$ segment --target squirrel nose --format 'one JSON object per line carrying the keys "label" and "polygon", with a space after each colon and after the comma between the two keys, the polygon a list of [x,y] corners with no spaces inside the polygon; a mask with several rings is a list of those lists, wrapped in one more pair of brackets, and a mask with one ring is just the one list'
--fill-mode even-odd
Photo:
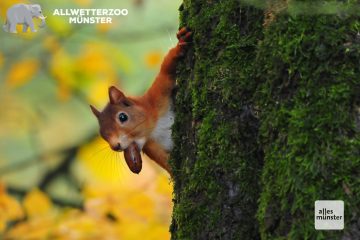
{"label": "squirrel nose", "polygon": [[111,146],[112,150],[116,151],[120,151],[119,152],[123,150],[121,147],[120,143],[118,143],[114,146]]}

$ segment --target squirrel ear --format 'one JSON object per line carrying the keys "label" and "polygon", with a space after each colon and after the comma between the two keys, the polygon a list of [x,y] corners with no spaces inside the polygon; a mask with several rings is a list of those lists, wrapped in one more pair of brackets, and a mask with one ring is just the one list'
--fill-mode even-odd
{"label": "squirrel ear", "polygon": [[111,86],[109,89],[109,99],[111,104],[115,104],[120,102],[121,100],[125,98],[125,95],[118,89],[114,86]]}
{"label": "squirrel ear", "polygon": [[94,115],[95,115],[98,119],[100,115],[100,111],[98,111],[94,106],[90,105],[90,107]]}

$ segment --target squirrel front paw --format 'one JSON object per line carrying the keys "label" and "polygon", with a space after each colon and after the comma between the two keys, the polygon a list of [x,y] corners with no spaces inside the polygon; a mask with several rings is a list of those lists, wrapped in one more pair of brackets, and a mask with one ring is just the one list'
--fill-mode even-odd
{"label": "squirrel front paw", "polygon": [[184,27],[180,29],[177,34],[177,37],[179,41],[178,45],[183,46],[187,45],[190,41],[191,42],[192,33],[188,28]]}

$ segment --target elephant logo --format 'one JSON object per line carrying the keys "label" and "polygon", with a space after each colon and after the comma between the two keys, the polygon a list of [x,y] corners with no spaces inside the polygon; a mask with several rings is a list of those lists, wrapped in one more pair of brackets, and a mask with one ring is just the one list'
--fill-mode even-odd
{"label": "elephant logo", "polygon": [[45,26],[45,21],[46,17],[43,15],[41,7],[39,4],[15,4],[7,10],[7,16],[5,24],[4,23],[3,28],[4,32],[17,33],[16,26],[20,23],[23,27],[22,32],[27,32],[28,28],[30,27],[31,32],[35,32],[37,31],[34,27],[33,17],[34,18],[38,18],[42,20],[42,24],[38,26],[41,28]]}

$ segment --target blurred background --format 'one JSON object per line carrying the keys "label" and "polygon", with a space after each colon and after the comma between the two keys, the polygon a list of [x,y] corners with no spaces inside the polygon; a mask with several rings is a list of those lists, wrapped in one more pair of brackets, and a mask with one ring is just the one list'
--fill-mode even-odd
{"label": "blurred background", "polygon": [[[40,21],[34,20],[38,33],[21,33],[22,27],[18,26],[18,34],[12,34],[2,31],[7,9],[15,3],[30,3],[30,1],[0,0],[1,29],[0,34],[0,238],[9,239],[170,239],[168,231],[171,218],[172,204],[172,187],[168,174],[148,159],[144,159],[143,169],[140,175],[132,174],[127,167],[122,155],[111,151],[105,141],[99,138],[97,121],[89,109],[89,103],[100,109],[107,103],[107,90],[110,85],[116,85],[130,95],[140,95],[147,90],[157,73],[164,54],[176,43],[175,33],[178,27],[178,10],[181,0],[124,0],[120,1],[100,0],[38,0],[33,2],[41,5],[47,21],[46,27],[39,29]],[[68,16],[53,16],[53,10],[62,8],[128,8],[128,16],[113,16],[113,24],[96,24],[92,25],[68,24]]]}

